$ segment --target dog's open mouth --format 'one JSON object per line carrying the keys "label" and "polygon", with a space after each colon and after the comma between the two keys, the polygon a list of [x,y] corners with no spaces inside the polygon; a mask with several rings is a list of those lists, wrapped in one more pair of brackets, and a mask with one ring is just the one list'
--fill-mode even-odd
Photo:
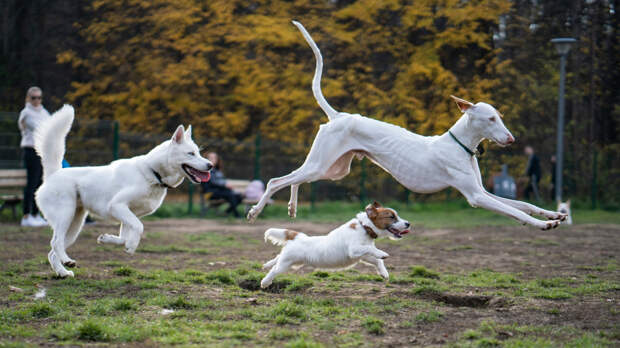
{"label": "dog's open mouth", "polygon": [[408,229],[402,230],[402,231],[397,229],[393,227],[388,227],[387,230],[391,233],[392,233],[395,238],[402,238],[402,235],[406,234],[410,232]]}
{"label": "dog's open mouth", "polygon": [[202,171],[194,168],[186,164],[183,164],[182,167],[183,169],[190,178],[196,183],[207,182],[210,178],[211,175],[209,171]]}

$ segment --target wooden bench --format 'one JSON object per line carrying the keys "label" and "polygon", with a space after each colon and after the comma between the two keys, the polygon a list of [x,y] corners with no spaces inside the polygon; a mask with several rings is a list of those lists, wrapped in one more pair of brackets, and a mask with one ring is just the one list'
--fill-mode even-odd
{"label": "wooden bench", "polygon": [[26,186],[27,176],[25,169],[2,169],[0,172],[0,201],[2,201],[2,205],[0,207],[0,213],[5,207],[9,207],[12,209],[13,219],[17,218],[16,206],[23,200],[23,188]]}
{"label": "wooden bench", "polygon": [[[223,199],[214,199],[210,197],[214,194],[211,191],[206,193],[201,193],[200,197],[201,215],[204,216],[209,208],[215,208],[227,202]],[[232,190],[244,196],[247,188],[250,183],[250,180],[232,179],[226,179],[227,185],[231,187]],[[245,215],[249,211],[250,207],[258,202],[257,200],[251,200],[244,198],[241,203],[245,205]]]}

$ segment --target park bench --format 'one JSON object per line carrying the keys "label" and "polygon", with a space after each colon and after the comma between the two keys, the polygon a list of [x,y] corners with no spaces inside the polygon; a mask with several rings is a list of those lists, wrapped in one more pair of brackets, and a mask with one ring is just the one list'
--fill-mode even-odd
{"label": "park bench", "polygon": [[[201,216],[204,216],[209,208],[215,208],[225,203],[227,200],[211,198],[213,194],[212,192],[200,193]],[[233,179],[227,179],[226,181],[229,186],[231,186],[232,190],[241,194],[244,195],[245,192],[250,182],[249,180]],[[250,206],[258,202],[244,198],[242,202],[245,206],[245,212],[249,211]]]}
{"label": "park bench", "polygon": [[0,212],[5,208],[9,207],[12,209],[13,219],[17,218],[16,206],[23,200],[23,188],[26,186],[27,176],[25,169],[2,169],[0,172],[0,200],[2,204],[0,207]]}

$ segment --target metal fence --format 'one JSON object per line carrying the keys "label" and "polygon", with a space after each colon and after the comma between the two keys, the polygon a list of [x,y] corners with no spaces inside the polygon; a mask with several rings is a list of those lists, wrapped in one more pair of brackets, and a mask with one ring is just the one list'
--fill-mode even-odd
{"label": "metal fence", "polygon": [[[302,164],[311,144],[284,143],[256,135],[243,141],[209,138],[194,138],[195,142],[206,152],[215,151],[221,156],[223,171],[228,178],[249,180],[257,178],[265,182],[271,178],[287,174]],[[116,121],[76,119],[67,140],[66,160],[73,166],[102,165],[118,158],[126,158],[146,153],[156,145],[170,138],[172,134],[143,134],[121,131]],[[337,200],[366,201],[372,199],[383,201],[409,201],[450,200],[460,195],[450,189],[432,195],[412,194],[381,169],[365,159],[361,161],[354,160],[349,176],[339,181],[324,180],[300,187],[300,199],[306,201]],[[593,207],[599,202],[617,205],[620,170],[616,163],[618,151],[603,150],[593,154],[595,160],[591,169],[594,174],[590,180],[584,180],[580,169],[568,157],[565,174],[565,189],[569,197],[580,197],[582,201],[590,201]],[[18,112],[0,112],[0,168],[22,168],[20,135],[16,125]],[[485,184],[495,174],[499,173],[501,164],[508,163],[513,174],[522,170],[523,157],[500,147],[492,147],[479,161]],[[543,199],[550,202],[549,194],[552,188],[548,177],[540,183]],[[274,198],[278,200],[288,200],[289,190],[281,190]],[[190,185],[186,183],[179,190],[190,191]],[[522,190],[524,183],[522,178],[518,182]]]}

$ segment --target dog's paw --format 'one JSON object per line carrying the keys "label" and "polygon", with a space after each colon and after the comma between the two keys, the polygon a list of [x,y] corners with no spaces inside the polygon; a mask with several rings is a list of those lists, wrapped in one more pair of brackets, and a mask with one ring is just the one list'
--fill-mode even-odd
{"label": "dog's paw", "polygon": [[66,267],[72,268],[76,267],[76,261],[74,260],[70,260],[63,262],[63,265]]}
{"label": "dog's paw", "polygon": [[74,278],[74,272],[70,271],[60,271],[62,272],[58,272],[57,275],[60,278],[67,278],[69,277]]}
{"label": "dog's paw", "polygon": [[134,255],[136,250],[136,247],[125,247],[125,252],[131,255]]}
{"label": "dog's paw", "polygon": [[255,221],[258,214],[258,210],[256,206],[253,206],[249,211],[247,215],[247,220],[252,223],[253,222]]}
{"label": "dog's paw", "polygon": [[288,213],[289,217],[294,218],[296,218],[296,204],[293,204],[289,202],[288,205]]}
{"label": "dog's paw", "polygon": [[546,222],[545,222],[542,228],[540,228],[544,231],[545,230],[549,230],[555,228],[559,226],[560,222],[559,220],[551,220]]}
{"label": "dog's paw", "polygon": [[97,237],[97,242],[98,244],[102,244],[107,242],[107,236],[106,234],[102,234]]}
{"label": "dog's paw", "polygon": [[379,250],[376,254],[375,257],[377,257],[379,259],[385,259],[390,256],[389,255],[389,254],[383,251]]}
{"label": "dog's paw", "polygon": [[260,285],[262,289],[264,289],[270,286],[272,282],[270,281],[265,281],[264,279],[262,280]]}

